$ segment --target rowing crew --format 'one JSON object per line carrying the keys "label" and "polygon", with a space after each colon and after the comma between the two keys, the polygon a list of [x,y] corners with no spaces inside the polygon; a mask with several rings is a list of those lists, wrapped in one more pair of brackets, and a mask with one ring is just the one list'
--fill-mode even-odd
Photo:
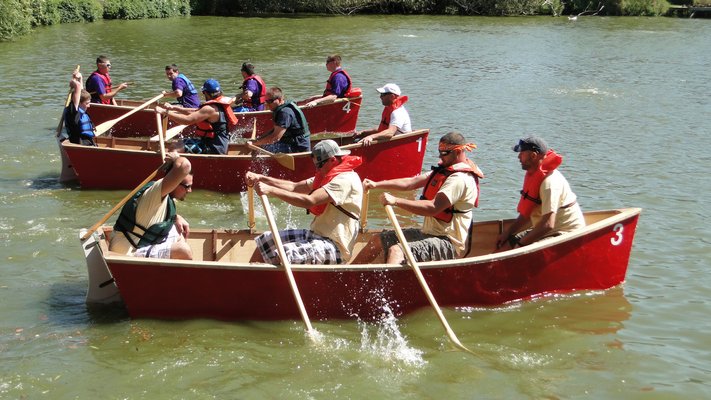
{"label": "rowing crew", "polygon": [[[246,177],[257,193],[278,198],[294,206],[306,209],[315,216],[309,229],[290,229],[279,232],[289,263],[298,264],[371,263],[382,253],[384,263],[399,264],[406,258],[394,232],[387,231],[375,236],[355,258],[351,257],[358,233],[358,221],[361,217],[364,190],[376,189],[406,191],[423,188],[422,196],[415,200],[395,196],[386,192],[381,194],[380,202],[425,217],[421,229],[409,229],[404,233],[417,261],[434,261],[466,257],[471,240],[473,212],[479,201],[479,180],[485,177],[480,168],[466,155],[477,147],[467,141],[461,133],[451,132],[440,138],[438,145],[439,164],[429,173],[413,177],[374,182],[368,179],[362,181],[354,170],[362,163],[362,159],[339,147],[335,141],[325,140],[316,144],[310,154],[316,168],[316,175],[299,183],[249,172]],[[183,200],[192,189],[193,177],[190,161],[174,152],[166,154],[166,162],[170,167],[165,177],[140,189],[124,207],[114,227],[109,250],[133,256],[161,258],[192,259],[192,252],[186,240],[189,235],[189,223],[177,214],[174,199]],[[570,232],[586,225],[576,198],[567,181],[558,170],[563,158],[547,146],[541,138],[529,137],[521,140],[513,147],[526,174],[518,208],[519,215],[515,222],[498,237],[495,251],[503,251]],[[257,249],[250,261],[278,264],[278,253],[274,239],[268,231],[256,238]]]}
{"label": "rowing crew", "polygon": [[[326,68],[331,73],[322,96],[312,96],[297,103],[286,99],[282,89],[278,87],[267,88],[262,78],[254,73],[254,66],[248,62],[242,65],[241,72],[243,77],[242,92],[233,98],[225,96],[220,83],[214,79],[207,79],[200,88],[206,102],[200,103],[197,89],[174,63],[165,67],[167,77],[172,83],[172,91],[163,91],[161,96],[176,97],[178,105],[167,103],[154,107],[157,113],[181,125],[196,125],[195,138],[186,139],[180,151],[199,154],[226,154],[231,134],[238,122],[235,112],[260,111],[267,107],[273,114],[274,128],[254,140],[253,144],[263,146],[265,150],[274,153],[288,153],[307,152],[311,150],[310,133],[308,123],[300,107],[311,107],[321,103],[341,98],[361,95],[361,90],[353,87],[350,77],[341,66],[341,56],[334,54],[327,57]],[[107,57],[101,55],[97,60],[97,68],[87,81],[87,88],[93,88],[93,95],[83,89],[82,75],[76,70],[70,82],[72,102],[65,108],[66,132],[62,140],[69,138],[72,143],[95,146],[95,129],[86,111],[91,103],[115,104],[114,96],[126,86],[124,82],[112,90],[110,74],[111,64]],[[404,106],[408,99],[396,84],[389,83],[377,89],[384,107],[378,127],[361,131],[355,135],[355,140],[362,140],[364,147],[375,142],[388,140],[395,135],[412,131],[409,114]],[[236,100],[239,106],[233,109]]]}

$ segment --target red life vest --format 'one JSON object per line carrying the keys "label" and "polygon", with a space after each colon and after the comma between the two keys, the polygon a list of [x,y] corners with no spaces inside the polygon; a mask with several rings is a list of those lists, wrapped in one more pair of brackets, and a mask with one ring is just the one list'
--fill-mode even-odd
{"label": "red life vest", "polygon": [[381,120],[377,131],[382,131],[388,128],[390,124],[390,118],[392,113],[397,109],[404,105],[408,100],[408,96],[400,96],[394,100],[393,104],[388,106],[384,107],[381,117]]}
{"label": "red life vest", "polygon": [[[96,75],[103,81],[105,88],[106,92],[103,94],[110,93],[112,90],[112,83],[109,74],[101,74],[98,70],[91,73],[90,77]],[[101,104],[111,104],[111,98],[103,99],[100,97],[101,93],[96,93],[96,95],[100,100]]]}
{"label": "red life vest", "polygon": [[322,96],[327,96],[332,94],[339,95],[331,90],[333,86],[332,84],[333,80],[337,74],[342,73],[346,77],[348,84],[344,93],[342,97],[345,98],[362,96],[362,92],[360,88],[353,88],[351,79],[347,72],[344,69],[340,68],[331,73],[326,83],[326,88]]}
{"label": "red life vest", "polygon": [[[329,170],[325,175],[318,172],[316,173],[312,187],[312,192],[326,185],[338,175],[342,173],[352,171],[362,164],[362,158],[357,156],[343,156],[341,162],[341,163]],[[325,204],[316,205],[308,209],[309,212],[315,215],[321,215],[325,210],[329,203],[323,203]],[[336,207],[351,217],[353,216],[344,209],[337,206]]]}
{"label": "red life vest", "polygon": [[[448,167],[434,167],[420,197],[421,200],[433,200],[440,189],[448,177],[457,172],[462,172],[467,173],[473,176],[475,180],[477,189],[477,197],[474,206],[478,208],[479,198],[479,179],[484,178],[484,174],[475,163],[468,159],[464,162],[461,162]],[[451,222],[454,214],[463,212],[457,210],[452,206],[434,216],[437,219],[446,222]]]}
{"label": "red life vest", "polygon": [[529,218],[534,209],[542,204],[540,197],[540,187],[543,180],[553,172],[562,162],[562,156],[556,153],[551,149],[546,154],[538,169],[531,172],[527,171],[525,176],[522,190],[520,191],[521,197],[517,207],[517,211],[526,218]]}
{"label": "red life vest", "polygon": [[[222,108],[227,125],[227,132],[231,131],[237,125],[238,119],[234,113],[231,106],[232,98],[220,96],[219,97],[201,104],[200,107],[201,108],[210,104],[215,104]],[[213,124],[206,119],[197,123],[196,126],[196,130],[195,134],[202,137],[213,138],[215,135]],[[221,123],[219,119],[216,123]]]}
{"label": "red life vest", "polygon": [[260,85],[259,102],[258,104],[253,104],[251,96],[248,100],[243,100],[243,105],[248,108],[255,108],[266,102],[266,94],[267,90],[266,85],[262,78],[258,75],[255,74],[250,76],[243,80],[242,89],[246,88],[247,82],[252,79],[254,79]]}

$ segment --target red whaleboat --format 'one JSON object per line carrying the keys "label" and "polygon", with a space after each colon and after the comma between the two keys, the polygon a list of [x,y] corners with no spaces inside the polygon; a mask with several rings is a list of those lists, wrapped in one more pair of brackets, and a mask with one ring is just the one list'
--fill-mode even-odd
{"label": "red whaleboat", "polygon": [[[88,303],[108,303],[122,300],[132,318],[188,319],[195,318],[211,318],[223,320],[298,320],[300,315],[284,271],[281,266],[247,263],[255,249],[254,234],[247,230],[236,231],[193,229],[188,240],[195,259],[191,261],[137,258],[119,255],[108,251],[108,240],[112,234],[111,227],[104,227],[83,243],[89,271]],[[624,282],[640,211],[638,207],[584,213],[588,226],[572,233],[505,252],[492,253],[497,234],[513,220],[497,220],[474,223],[470,254],[463,259],[420,263],[420,268],[439,305],[448,307],[496,305],[558,293],[607,289]],[[386,304],[398,316],[430,305],[412,270],[406,266],[379,264],[345,265],[312,265],[291,267],[308,315],[315,319],[378,319]],[[354,251],[354,258],[376,231],[361,233]]]}
{"label": "red whaleboat", "polygon": [[[338,99],[332,102],[321,103],[313,107],[300,107],[307,120],[311,133],[336,132],[342,133],[355,131],[363,97],[354,97]],[[154,109],[155,103],[115,124],[108,133],[115,137],[153,136],[157,134],[157,128]],[[145,102],[129,100],[117,100],[117,105],[91,104],[87,111],[94,125],[97,126],[102,123],[119,118]],[[258,136],[273,128],[272,111],[262,111],[235,113],[239,121],[235,132],[244,132],[249,136],[253,130],[255,119]],[[194,126],[183,129],[183,135],[191,134],[194,130]],[[170,121],[169,128],[177,125]]]}
{"label": "red whaleboat", "polygon": [[[109,138],[97,137],[97,147],[72,144],[67,140],[61,143],[59,148],[67,154],[66,164],[62,168],[62,176],[66,176],[69,169],[76,176],[83,189],[131,189],[162,164],[158,142],[150,139],[122,138]],[[260,153],[253,153],[246,145],[230,144],[228,155],[184,154],[190,159],[193,169],[198,176],[194,182],[194,188],[228,193],[245,191],[244,174],[250,170],[289,180],[299,181],[315,175],[315,168],[309,152],[271,156]],[[388,141],[378,142],[366,147],[359,143],[353,143],[352,135],[321,136],[331,138],[344,148],[351,150],[352,154],[363,158],[363,164],[356,170],[362,178],[380,180],[414,176],[421,172],[429,134],[429,130],[420,130],[405,134],[397,135]],[[290,169],[280,164],[278,157],[293,157],[295,169]],[[312,145],[319,140],[319,135],[312,135]],[[170,148],[170,142],[165,145]]]}

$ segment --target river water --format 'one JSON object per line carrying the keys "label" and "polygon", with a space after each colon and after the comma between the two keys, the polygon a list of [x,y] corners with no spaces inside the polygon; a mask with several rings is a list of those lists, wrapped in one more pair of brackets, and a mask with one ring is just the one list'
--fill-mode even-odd
{"label": "river water", "polygon": [[[708,20],[656,18],[514,18],[361,16],[355,17],[239,18],[196,17],[166,20],[114,21],[46,27],[11,43],[0,43],[0,339],[0,398],[17,399],[438,399],[585,398],[668,399],[711,398],[711,332],[709,228],[702,220],[711,213],[707,119],[710,113],[711,26]],[[197,83],[216,77],[228,93],[237,91],[240,64],[250,59],[269,85],[280,85],[289,97],[302,98],[321,91],[326,78],[325,55],[340,52],[346,68],[365,95],[358,128],[376,126],[381,109],[375,88],[396,81],[408,97],[413,127],[432,129],[426,164],[436,162],[434,141],[449,130],[460,130],[480,147],[472,154],[486,174],[477,220],[512,217],[523,173],[510,146],[526,133],[538,133],[566,157],[562,169],[586,210],[635,206],[643,209],[625,284],[612,290],[551,297],[492,308],[444,310],[456,334],[477,356],[454,351],[431,309],[372,325],[356,321],[314,322],[325,338],[321,346],[310,343],[300,321],[250,322],[130,320],[121,309],[87,309],[84,303],[86,270],[77,238],[79,228],[91,226],[126,194],[120,191],[89,191],[57,183],[60,166],[54,135],[72,69],[79,63],[87,76],[100,53],[112,58],[114,81],[135,81],[121,96],[145,100],[170,87],[162,67],[175,61]],[[178,209],[195,227],[246,228],[245,200],[239,196],[195,191]],[[309,218],[280,204],[277,211],[280,225],[305,226]],[[370,227],[387,226],[383,211],[371,210]],[[122,168],[106,164],[95,168]]]}

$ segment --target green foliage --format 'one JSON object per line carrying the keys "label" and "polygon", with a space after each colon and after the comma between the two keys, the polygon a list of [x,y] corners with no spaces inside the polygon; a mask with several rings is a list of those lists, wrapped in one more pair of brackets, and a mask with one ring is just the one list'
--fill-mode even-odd
{"label": "green foliage", "polygon": [[25,0],[29,8],[31,19],[31,23],[33,27],[56,24],[61,22],[61,16],[58,7],[59,0]]}
{"label": "green foliage", "polygon": [[25,34],[31,30],[32,24],[31,13],[27,13],[25,10],[26,1],[18,0],[0,0],[0,41],[6,41]]}
{"label": "green foliage", "polygon": [[391,14],[423,14],[446,15],[519,15],[548,14],[562,10],[562,0],[395,0],[250,0],[190,0],[193,15],[212,15],[229,16],[245,14],[268,13],[296,13],[357,14],[370,14],[374,13]]}
{"label": "green foliage", "polygon": [[57,0],[57,6],[59,11],[61,23],[82,22],[92,22],[101,19],[102,13],[103,11],[101,3],[97,0]]}
{"label": "green foliage", "polygon": [[154,0],[150,1],[144,0],[104,0],[103,9],[104,7],[103,17],[107,19],[132,19],[155,18],[162,18],[178,16],[190,15],[190,0]]}
{"label": "green foliage", "polygon": [[624,15],[651,16],[658,16],[666,14],[669,8],[669,3],[664,0],[621,0],[621,14]]}

